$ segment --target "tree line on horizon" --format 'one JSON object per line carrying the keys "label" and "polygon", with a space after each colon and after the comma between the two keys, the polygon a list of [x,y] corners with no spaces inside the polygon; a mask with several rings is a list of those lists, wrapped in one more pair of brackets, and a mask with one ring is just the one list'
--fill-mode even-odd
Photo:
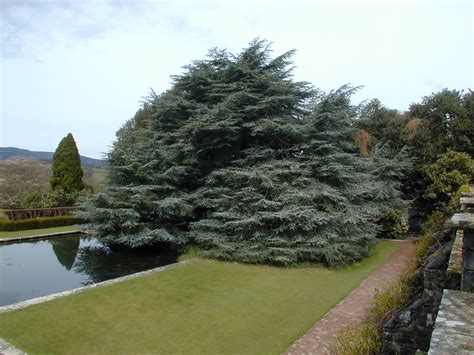
{"label": "tree line on horizon", "polygon": [[404,147],[408,148],[413,165],[408,174],[403,178],[402,189],[405,198],[411,201],[412,207],[423,209],[427,215],[439,208],[443,207],[449,200],[449,195],[462,185],[468,183],[474,176],[472,164],[472,159],[474,152],[474,92],[470,89],[466,92],[455,90],[444,89],[439,92],[423,97],[421,103],[413,103],[406,112],[390,109],[383,105],[379,100],[375,99],[361,105],[358,119],[354,122],[354,126],[367,132],[372,143],[381,143],[390,145],[393,156]]}
{"label": "tree line on horizon", "polygon": [[84,196],[100,188],[102,181],[101,174],[102,170],[96,166],[82,166],[80,155],[73,136],[70,132],[59,143],[51,159],[51,163],[34,159],[28,159],[20,157],[0,161],[0,198],[0,209],[20,209],[62,207],[75,205],[79,197]]}

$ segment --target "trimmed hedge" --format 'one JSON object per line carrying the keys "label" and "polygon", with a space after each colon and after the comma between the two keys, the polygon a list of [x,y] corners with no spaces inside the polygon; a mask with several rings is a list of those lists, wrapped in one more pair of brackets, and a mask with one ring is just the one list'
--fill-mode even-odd
{"label": "trimmed hedge", "polygon": [[8,216],[9,220],[19,220],[44,217],[49,217],[66,216],[71,214],[71,212],[79,208],[75,206],[70,206],[68,207],[62,207],[44,208],[24,209],[20,209],[2,210],[3,213]]}
{"label": "trimmed hedge", "polygon": [[8,220],[0,220],[0,231],[16,231],[33,229],[37,229],[57,227],[78,224],[84,223],[85,221],[77,216],[68,216],[46,217],[25,219],[21,220],[14,221]]}

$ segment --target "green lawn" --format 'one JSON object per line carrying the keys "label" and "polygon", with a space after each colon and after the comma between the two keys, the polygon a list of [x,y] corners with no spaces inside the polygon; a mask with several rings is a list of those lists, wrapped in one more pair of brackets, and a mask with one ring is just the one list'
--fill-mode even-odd
{"label": "green lawn", "polygon": [[95,191],[99,190],[103,187],[106,177],[107,172],[105,168],[103,167],[83,167],[84,171],[84,177],[83,179],[85,183],[93,187]]}
{"label": "green lawn", "polygon": [[398,247],[397,243],[383,241],[377,246],[375,254],[358,265],[335,271],[320,267],[292,268],[278,268],[201,260],[169,270],[29,307],[21,310],[0,314],[0,336],[30,354],[43,353],[74,354],[80,353],[123,354],[159,353],[164,354],[223,354],[230,353],[253,354],[277,354],[306,332],[310,327],[389,257]]}
{"label": "green lawn", "polygon": [[73,226],[65,226],[49,228],[29,230],[17,231],[0,231],[0,239],[3,239],[17,237],[22,237],[39,235],[46,234],[61,232],[74,232],[78,230],[77,226],[71,225]]}

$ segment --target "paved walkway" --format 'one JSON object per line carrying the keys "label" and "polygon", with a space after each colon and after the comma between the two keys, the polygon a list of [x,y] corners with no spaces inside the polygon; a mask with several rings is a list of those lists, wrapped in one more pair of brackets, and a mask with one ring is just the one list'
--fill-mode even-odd
{"label": "paved walkway", "polygon": [[299,354],[331,354],[330,350],[335,344],[337,336],[341,330],[350,325],[355,326],[361,324],[365,319],[368,313],[375,294],[376,289],[383,290],[391,283],[397,280],[409,260],[415,244],[414,240],[405,240],[400,242],[402,247],[397,251],[381,266],[343,300],[333,308],[304,335],[290,346],[284,353],[288,355]]}

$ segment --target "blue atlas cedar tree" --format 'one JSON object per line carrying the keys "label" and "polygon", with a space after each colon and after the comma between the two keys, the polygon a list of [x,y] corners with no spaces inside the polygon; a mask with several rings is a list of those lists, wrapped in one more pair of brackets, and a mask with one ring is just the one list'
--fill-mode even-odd
{"label": "blue atlas cedar tree", "polygon": [[52,190],[61,189],[68,193],[72,193],[80,191],[84,188],[84,184],[82,180],[83,176],[83,170],[82,170],[80,157],[73,135],[70,133],[61,140],[53,156],[52,167],[52,176],[50,182]]}
{"label": "blue atlas cedar tree", "polygon": [[85,216],[90,222],[89,229],[105,243],[135,246],[158,244],[176,248],[196,244],[211,256],[225,260],[286,265],[302,262],[324,262],[334,268],[358,261],[370,254],[375,243],[375,217],[391,206],[400,203],[395,169],[385,169],[389,164],[396,165],[383,154],[383,147],[377,150],[376,156],[359,157],[352,139],[352,122],[357,110],[349,104],[354,88],[345,87],[325,95],[305,83],[292,80],[291,50],[273,59],[267,41],[254,40],[240,54],[232,54],[224,50],[212,49],[205,60],[196,61],[185,67],[185,73],[173,77],[173,87],[159,96],[152,92],[135,116],[117,132],[117,138],[108,157],[109,163],[108,183],[104,191],[93,196],[84,204]]}

